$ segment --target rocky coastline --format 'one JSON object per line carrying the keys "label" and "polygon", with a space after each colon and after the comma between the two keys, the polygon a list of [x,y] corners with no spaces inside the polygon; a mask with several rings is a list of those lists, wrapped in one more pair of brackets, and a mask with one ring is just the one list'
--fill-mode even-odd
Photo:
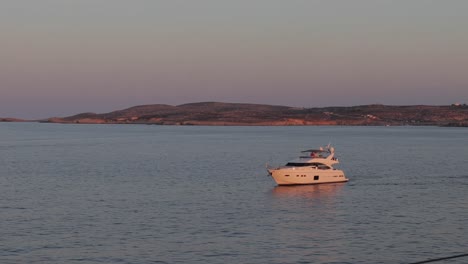
{"label": "rocky coastline", "polygon": [[[378,104],[346,107],[323,107],[303,108],[283,106],[252,104],[210,102],[203,102],[175,106],[158,104],[137,106],[125,109],[102,114],[90,113],[83,113],[66,117],[56,117],[35,121],[47,123],[80,124],[140,124],[163,125],[195,125],[218,126],[309,126],[313,125],[370,126],[400,126],[404,125],[421,126],[429,125],[434,126],[468,127],[468,107],[464,105],[431,106],[427,105],[397,106],[382,105]],[[23,120],[11,118],[0,118],[0,122],[18,122]]]}

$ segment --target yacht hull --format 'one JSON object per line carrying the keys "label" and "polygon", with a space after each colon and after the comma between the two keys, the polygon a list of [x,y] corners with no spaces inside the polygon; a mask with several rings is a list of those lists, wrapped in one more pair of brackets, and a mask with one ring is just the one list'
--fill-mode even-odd
{"label": "yacht hull", "polygon": [[330,170],[324,170],[309,168],[281,168],[277,169],[270,169],[268,170],[270,174],[278,185],[294,185],[315,184],[330,183],[347,182],[348,180],[345,176],[343,171],[334,169]]}

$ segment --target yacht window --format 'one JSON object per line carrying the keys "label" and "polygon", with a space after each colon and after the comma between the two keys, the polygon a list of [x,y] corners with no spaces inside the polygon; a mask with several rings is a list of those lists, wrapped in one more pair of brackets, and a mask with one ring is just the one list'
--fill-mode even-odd
{"label": "yacht window", "polygon": [[287,162],[286,166],[293,166],[297,167],[308,166],[312,166],[312,164],[308,163],[290,163],[292,162],[288,163]]}

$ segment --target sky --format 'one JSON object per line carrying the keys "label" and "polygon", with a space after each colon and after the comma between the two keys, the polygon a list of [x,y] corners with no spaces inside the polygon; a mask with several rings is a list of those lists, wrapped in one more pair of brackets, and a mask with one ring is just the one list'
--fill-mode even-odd
{"label": "sky", "polygon": [[70,115],[83,112],[103,113],[143,104],[165,104],[176,105],[194,102],[214,101],[271,104],[303,107],[346,106],[369,104],[405,105],[422,104],[443,105],[468,102],[468,0],[437,1],[433,0],[355,0],[351,1],[337,0],[199,0],[195,1],[163,0],[1,0],[0,5],[0,117],[39,118]]}

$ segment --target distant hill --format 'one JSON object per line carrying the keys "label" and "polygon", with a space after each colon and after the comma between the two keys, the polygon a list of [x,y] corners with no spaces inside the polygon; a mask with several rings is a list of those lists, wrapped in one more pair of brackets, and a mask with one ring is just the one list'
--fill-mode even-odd
{"label": "distant hill", "polygon": [[1,118],[0,116],[0,122],[25,122],[26,120],[14,118]]}
{"label": "distant hill", "polygon": [[201,102],[175,106],[159,104],[137,106],[108,113],[97,114],[93,113],[83,113],[73,116],[43,120],[42,122],[63,123],[98,124],[146,124],[169,125],[294,125],[427,125],[450,126],[468,126],[468,107],[464,105],[440,106],[415,105],[411,106],[366,105],[347,107],[336,107],[302,108],[283,106],[256,104],[229,103],[215,102]]}

